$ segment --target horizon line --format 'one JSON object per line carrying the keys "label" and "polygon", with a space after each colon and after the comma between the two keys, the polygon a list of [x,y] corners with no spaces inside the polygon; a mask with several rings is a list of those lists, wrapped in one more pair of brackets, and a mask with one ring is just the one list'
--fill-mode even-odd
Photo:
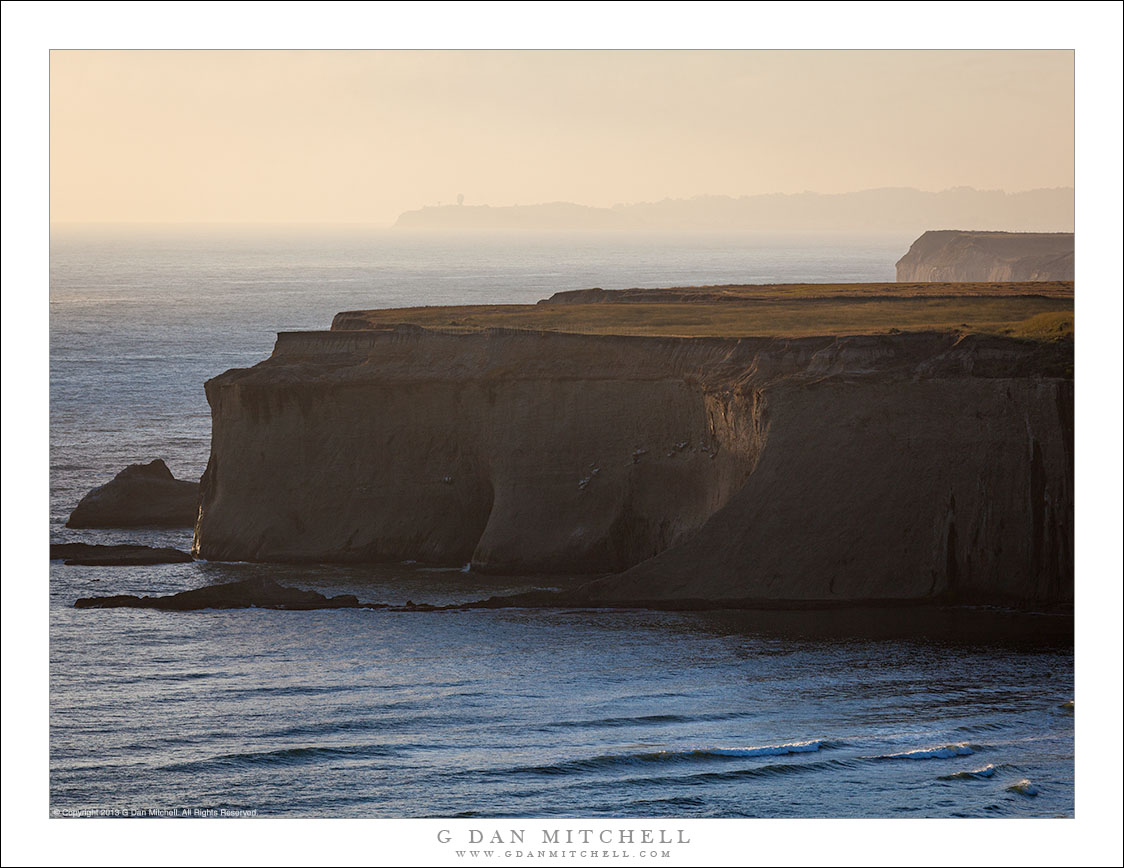
{"label": "horizon line", "polygon": [[1010,196],[1043,191],[1075,191],[1074,185],[1044,186],[1011,191],[1001,188],[982,188],[969,185],[958,185],[936,190],[930,190],[909,186],[885,186],[864,188],[842,192],[827,193],[811,190],[744,194],[702,193],[682,197],[665,196],[660,199],[649,199],[630,202],[618,202],[611,205],[593,205],[562,199],[525,203],[494,204],[485,202],[469,204],[453,202],[417,205],[399,212],[393,220],[289,219],[274,220],[262,218],[227,220],[150,220],[140,219],[124,220],[82,219],[48,220],[50,226],[77,225],[117,225],[121,226],[152,225],[335,225],[374,226],[397,228],[395,222],[404,214],[427,209],[446,208],[529,208],[553,205],[569,205],[592,210],[611,210],[670,202],[686,202],[704,199],[718,199],[739,200],[776,197],[814,196],[833,197],[885,191],[907,191],[935,195],[959,191],[970,191],[980,193],[999,193]]}

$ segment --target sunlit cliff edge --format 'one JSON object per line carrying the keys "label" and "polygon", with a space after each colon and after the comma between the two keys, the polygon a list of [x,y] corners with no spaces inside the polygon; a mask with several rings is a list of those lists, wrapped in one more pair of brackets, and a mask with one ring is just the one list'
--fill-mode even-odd
{"label": "sunlit cliff edge", "polygon": [[1074,233],[986,232],[941,230],[926,232],[913,243],[906,255],[896,263],[897,280],[901,282],[936,281],[1072,281],[1074,277]]}
{"label": "sunlit cliff edge", "polygon": [[[683,320],[692,306],[691,290],[671,291],[674,309],[653,333],[644,326],[661,304],[558,303],[515,307],[541,318],[533,328],[507,327],[468,307],[339,314],[332,331],[280,334],[272,357],[251,369],[229,371],[206,383],[213,419],[212,454],[203,482],[195,552],[217,560],[356,562],[412,560],[506,573],[599,574],[575,598],[608,604],[689,601],[822,604],[875,600],[991,601],[1036,604],[1073,600],[1073,457],[1072,286],[1059,285],[1053,297],[1007,286],[1007,298],[945,286],[944,299],[918,299],[938,319],[905,330],[861,318],[861,306],[903,303],[862,297],[869,287],[804,301],[804,333],[779,331],[764,299],[744,298],[696,304],[702,323]],[[992,318],[979,327],[937,325],[944,304],[956,320],[977,306]],[[728,319],[718,335],[704,314],[717,305]]]}

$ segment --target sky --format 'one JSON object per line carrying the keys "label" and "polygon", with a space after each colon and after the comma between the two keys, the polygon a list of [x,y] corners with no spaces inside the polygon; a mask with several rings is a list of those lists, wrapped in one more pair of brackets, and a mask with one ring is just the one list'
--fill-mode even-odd
{"label": "sky", "polygon": [[402,211],[441,203],[506,205],[564,201],[596,206],[697,196],[811,191],[833,193],[896,185],[934,191],[959,186],[1014,191],[1074,185],[1074,54],[1067,51],[54,51],[50,54],[51,218],[53,222],[350,222],[391,224]]}

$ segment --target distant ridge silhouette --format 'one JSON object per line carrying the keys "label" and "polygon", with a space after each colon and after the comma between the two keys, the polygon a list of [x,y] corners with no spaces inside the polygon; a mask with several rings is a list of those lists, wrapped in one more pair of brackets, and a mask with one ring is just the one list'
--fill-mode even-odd
{"label": "distant ridge silhouette", "polygon": [[564,202],[507,206],[471,205],[429,206],[401,213],[395,224],[396,228],[426,230],[637,231],[818,231],[919,233],[928,230],[950,228],[980,230],[1071,232],[1074,226],[1074,188],[1044,188],[1015,193],[959,187],[932,193],[911,188],[881,188],[841,194],[799,193],[735,197],[714,195],[617,205],[607,209]]}

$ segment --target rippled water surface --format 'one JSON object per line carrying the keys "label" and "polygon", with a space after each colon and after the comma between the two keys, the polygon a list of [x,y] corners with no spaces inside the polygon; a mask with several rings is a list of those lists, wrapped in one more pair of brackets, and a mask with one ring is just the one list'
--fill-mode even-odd
{"label": "rippled water surface", "polygon": [[[385,602],[449,602],[573,581],[554,577],[493,578],[414,566],[302,567],[202,563],[120,568],[68,567],[51,565],[51,809],[243,808],[283,816],[1071,816],[1073,812],[1073,646],[1067,619],[972,610],[817,613],[554,611],[385,612],[368,610],[164,612],[72,609],[76,597],[112,593],[164,593],[263,574],[287,584]],[[561,289],[735,282],[889,280],[909,238],[573,237],[502,238],[402,236],[387,232],[274,230],[231,234],[197,231],[55,233],[51,266],[51,539],[190,546],[190,531],[67,531],[62,525],[79,497],[130,463],[162,456],[179,477],[196,477],[206,463],[210,421],[201,383],[227,368],[254,364],[268,355],[277,329],[324,328],[339,309],[427,304],[532,301]]]}

